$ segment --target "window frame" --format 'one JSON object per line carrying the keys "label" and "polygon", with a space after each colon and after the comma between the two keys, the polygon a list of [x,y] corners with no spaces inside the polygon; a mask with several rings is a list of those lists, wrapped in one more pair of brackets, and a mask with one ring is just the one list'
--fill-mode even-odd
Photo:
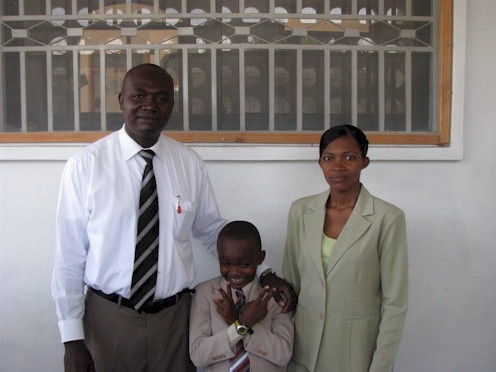
{"label": "window frame", "polygon": [[[382,145],[414,145],[448,147],[452,145],[452,120],[453,48],[453,23],[454,7],[453,0],[440,0],[439,45],[438,115],[438,131],[434,133],[388,133],[366,132],[371,144]],[[169,131],[165,130],[168,136],[184,143],[212,144],[294,145],[317,144],[320,139],[320,133],[288,132],[262,132],[218,131],[214,132],[208,131]],[[47,144],[56,143],[87,143],[95,141],[109,134],[109,131],[83,132],[74,132],[0,132],[0,143],[29,143],[38,144],[43,143]]]}

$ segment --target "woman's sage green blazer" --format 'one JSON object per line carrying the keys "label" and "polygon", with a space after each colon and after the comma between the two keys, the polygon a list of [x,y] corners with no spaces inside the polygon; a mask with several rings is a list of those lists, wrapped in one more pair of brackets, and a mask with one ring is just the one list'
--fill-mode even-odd
{"label": "woman's sage green blazer", "polygon": [[327,268],[323,270],[321,246],[326,206],[330,191],[296,200],[289,211],[287,238],[283,266],[284,278],[292,283],[299,297],[295,315],[295,337],[293,358],[289,370],[298,371],[353,371],[391,371],[402,334],[407,310],[408,286],[408,270],[405,215],[399,208],[371,195],[363,186],[352,213],[332,249]]}

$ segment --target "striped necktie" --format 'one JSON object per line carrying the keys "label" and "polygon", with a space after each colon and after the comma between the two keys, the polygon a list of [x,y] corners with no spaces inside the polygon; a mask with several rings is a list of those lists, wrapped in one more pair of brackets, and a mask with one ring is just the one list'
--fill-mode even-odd
{"label": "striped necktie", "polygon": [[156,187],[156,182],[153,169],[153,160],[154,152],[151,150],[142,150],[139,154],[146,160],[146,164],[143,174],[140,196],[135,256],[135,260],[132,279],[130,300],[137,311],[141,312],[148,303],[153,300],[156,286],[158,258],[159,230],[158,198]]}
{"label": "striped necktie", "polygon": [[[249,359],[248,354],[245,350],[243,344],[243,340],[240,340],[236,345],[235,356],[230,359],[230,372],[246,372],[250,371],[250,363]],[[235,290],[237,298],[236,308],[238,311],[238,313],[241,313],[246,304],[246,300],[245,295],[242,289],[237,289]]]}

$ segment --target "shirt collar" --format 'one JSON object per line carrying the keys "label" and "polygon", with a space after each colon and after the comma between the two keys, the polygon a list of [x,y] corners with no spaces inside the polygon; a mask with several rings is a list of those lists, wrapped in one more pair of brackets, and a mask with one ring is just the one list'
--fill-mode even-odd
{"label": "shirt collar", "polygon": [[[244,294],[247,302],[250,297],[250,293],[252,289],[256,278],[242,288]],[[232,288],[231,289],[233,297],[237,299],[236,292],[235,292],[236,290]]]}
{"label": "shirt collar", "polygon": [[[121,153],[124,161],[127,161],[133,157],[140,152],[143,148],[129,136],[125,129],[125,123],[119,131],[119,140],[121,149]],[[159,140],[151,147],[149,149],[153,150],[158,158],[160,158],[162,153],[163,147],[163,142],[160,137]]]}

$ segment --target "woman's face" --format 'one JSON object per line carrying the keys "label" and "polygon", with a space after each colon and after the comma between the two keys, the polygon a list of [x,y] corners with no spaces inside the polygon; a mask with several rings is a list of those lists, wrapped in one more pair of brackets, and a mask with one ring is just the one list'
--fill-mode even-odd
{"label": "woman's face", "polygon": [[338,138],[332,141],[324,150],[320,158],[319,162],[326,180],[330,186],[332,191],[341,192],[349,191],[359,186],[361,170],[367,167],[369,163],[369,158],[362,155],[360,147],[357,141],[352,137],[347,135]]}

